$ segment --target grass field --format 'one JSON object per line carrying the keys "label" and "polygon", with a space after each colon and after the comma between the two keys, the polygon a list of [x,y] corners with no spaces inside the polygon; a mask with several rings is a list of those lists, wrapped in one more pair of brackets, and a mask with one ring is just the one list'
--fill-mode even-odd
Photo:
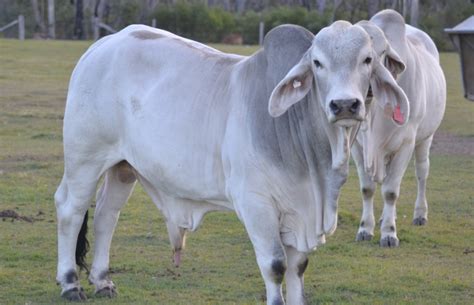
{"label": "grass field", "polygon": [[[424,228],[410,225],[416,192],[416,180],[412,164],[405,175],[398,207],[398,227],[400,249],[383,249],[378,246],[379,231],[372,242],[360,243],[354,242],[361,210],[358,181],[353,167],[340,201],[340,224],[334,235],[328,238],[327,244],[312,254],[305,279],[308,304],[472,304],[474,299],[474,163],[472,155],[433,155],[431,159],[431,173],[428,186],[429,222]],[[77,60],[90,43],[84,42],[0,40],[0,211],[11,210],[33,222],[5,217],[0,223],[0,304],[52,304],[63,303],[55,283],[56,261],[56,225],[53,195],[62,175],[62,118],[69,76]],[[112,243],[111,256],[112,277],[120,294],[115,300],[93,298],[93,288],[87,284],[85,273],[80,276],[91,304],[263,304],[264,288],[250,242],[242,226],[233,213],[216,213],[208,215],[199,231],[190,234],[181,268],[172,267],[170,248],[162,217],[141,188],[137,188],[123,211]],[[448,107],[441,130],[449,135],[474,138],[474,104],[462,99],[458,59],[456,54],[442,54],[442,62],[448,81]],[[218,46],[227,51],[250,54],[255,48]],[[376,196],[376,214],[381,212],[380,196]]]}

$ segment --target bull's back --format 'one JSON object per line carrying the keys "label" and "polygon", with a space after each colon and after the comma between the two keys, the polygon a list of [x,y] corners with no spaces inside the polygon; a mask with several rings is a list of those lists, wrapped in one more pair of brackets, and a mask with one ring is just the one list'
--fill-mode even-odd
{"label": "bull's back", "polygon": [[[407,42],[411,51],[411,54],[414,59],[414,73],[415,79],[411,80],[411,86],[416,83],[416,88],[412,88],[415,93],[409,96],[410,100],[415,100],[419,103],[423,104],[419,111],[422,111],[418,128],[416,140],[420,141],[433,134],[440,124],[444,115],[446,99],[446,84],[445,77],[439,62],[439,54],[435,44],[427,34],[420,30],[407,25]],[[422,94],[419,90],[423,90]]]}
{"label": "bull's back", "polygon": [[[71,80],[65,118],[65,143],[75,143],[67,146],[74,147],[75,152],[95,149],[103,159],[125,159],[143,176],[153,184],[160,185],[164,190],[187,197],[220,198],[223,182],[220,151],[230,106],[229,89],[233,67],[242,57],[224,54],[206,46],[181,38],[170,33],[143,26],[131,26],[96,43],[83,55],[74,72]],[[82,141],[78,149],[76,137],[87,133],[86,141]]]}

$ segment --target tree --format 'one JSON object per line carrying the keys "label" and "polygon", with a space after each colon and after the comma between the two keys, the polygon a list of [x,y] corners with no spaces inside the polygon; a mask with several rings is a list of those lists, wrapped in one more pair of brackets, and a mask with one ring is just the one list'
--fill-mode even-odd
{"label": "tree", "polygon": [[35,22],[34,32],[39,34],[40,37],[45,38],[46,36],[46,27],[43,18],[42,14],[41,14],[39,5],[37,0],[31,0],[31,4],[33,11]]}
{"label": "tree", "polygon": [[[73,35],[74,39],[78,39],[80,40],[84,39],[84,11],[83,0],[75,0],[75,17]],[[74,0],[71,1],[74,2]]]}
{"label": "tree", "polygon": [[326,6],[326,0],[317,0],[317,9],[320,14],[324,14],[324,13]]}
{"label": "tree", "polygon": [[47,5],[48,3],[48,11],[47,9],[48,15],[48,38],[51,39],[55,39],[55,5],[54,0],[48,0]]}
{"label": "tree", "polygon": [[410,15],[410,23],[411,25],[416,27],[418,26],[419,12],[419,1],[417,0],[411,0]]}
{"label": "tree", "polygon": [[368,17],[370,18],[374,15],[379,11],[379,7],[380,1],[378,0],[368,0],[368,4],[367,2],[368,8]]}

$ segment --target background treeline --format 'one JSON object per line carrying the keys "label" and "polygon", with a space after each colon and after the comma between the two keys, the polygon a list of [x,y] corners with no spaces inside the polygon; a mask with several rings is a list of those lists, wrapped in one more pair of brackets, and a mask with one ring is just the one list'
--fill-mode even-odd
{"label": "background treeline", "polygon": [[[448,49],[452,47],[443,31],[444,28],[452,27],[474,13],[474,0],[320,0],[54,0],[0,0],[0,27],[15,19],[20,13],[25,16],[27,38],[48,38],[47,24],[48,6],[54,1],[55,23],[55,39],[93,39],[93,17],[97,17],[100,21],[117,30],[133,23],[151,24],[155,18],[157,27],[165,29],[186,37],[204,42],[221,42],[229,37],[242,37],[244,44],[258,44],[258,32],[260,20],[265,23],[265,32],[280,24],[287,23],[300,24],[315,33],[335,20],[344,19],[353,22],[368,18],[378,11],[385,8],[394,8],[405,16],[407,22],[418,26],[430,34],[441,49]],[[5,37],[16,37],[16,28],[12,28],[0,34]],[[102,29],[101,35],[108,34]]]}

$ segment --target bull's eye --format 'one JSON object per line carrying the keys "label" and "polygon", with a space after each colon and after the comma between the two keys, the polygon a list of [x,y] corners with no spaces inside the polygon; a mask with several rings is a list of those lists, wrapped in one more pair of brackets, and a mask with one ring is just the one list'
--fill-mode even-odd
{"label": "bull's eye", "polygon": [[364,61],[364,63],[368,65],[372,62],[372,58],[371,57],[367,57]]}
{"label": "bull's eye", "polygon": [[322,68],[322,64],[317,60],[314,60],[314,63],[317,68]]}

